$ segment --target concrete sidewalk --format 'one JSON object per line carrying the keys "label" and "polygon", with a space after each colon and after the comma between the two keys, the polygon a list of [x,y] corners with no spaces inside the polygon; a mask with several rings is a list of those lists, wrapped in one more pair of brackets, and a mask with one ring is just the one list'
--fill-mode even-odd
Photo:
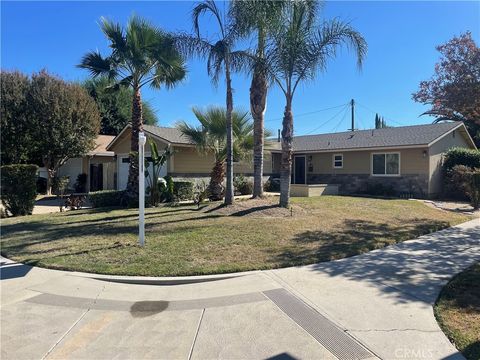
{"label": "concrete sidewalk", "polygon": [[[175,285],[162,282],[152,285],[111,282],[107,278],[31,267],[1,259],[1,359],[104,359],[111,358],[146,359],[365,359],[378,357],[384,359],[462,359],[439,329],[433,316],[432,306],[441,288],[449,278],[480,259],[480,219],[404,243],[343,260],[309,266],[193,279],[210,281]],[[128,281],[130,277],[113,277],[117,281]]]}

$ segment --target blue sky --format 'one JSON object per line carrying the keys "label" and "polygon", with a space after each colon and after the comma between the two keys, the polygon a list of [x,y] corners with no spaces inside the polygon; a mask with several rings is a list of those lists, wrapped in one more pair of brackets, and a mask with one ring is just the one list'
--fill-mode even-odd
{"label": "blue sky", "polygon": [[[296,135],[346,130],[350,125],[350,111],[341,106],[353,98],[357,101],[356,113],[357,128],[369,128],[373,127],[375,111],[384,116],[388,124],[396,126],[431,122],[431,117],[418,117],[426,108],[412,101],[411,95],[418,87],[419,81],[430,78],[439,57],[434,47],[469,29],[476,42],[480,43],[480,2],[395,2],[331,1],[325,3],[322,15],[325,19],[336,17],[348,21],[367,38],[369,50],[362,72],[356,69],[354,57],[346,51],[342,51],[335,61],[330,62],[326,73],[319,74],[314,82],[307,83],[297,92],[294,102],[295,131]],[[190,12],[194,3],[186,1],[113,2],[29,2],[1,1],[1,69],[16,69],[29,73],[45,68],[67,80],[83,80],[89,75],[76,67],[85,51],[98,49],[105,54],[108,50],[106,41],[98,27],[98,20],[102,15],[125,24],[130,14],[135,13],[168,30],[191,30]],[[144,90],[143,95],[155,108],[161,126],[170,126],[180,119],[195,122],[191,110],[191,106],[224,105],[224,84],[220,83],[217,89],[213,87],[206,73],[204,61],[188,61],[188,79],[173,90]],[[274,87],[270,90],[265,125],[273,131],[280,128],[284,104],[283,94]],[[233,80],[235,106],[248,109],[248,92],[250,79],[243,75],[236,75]],[[201,24],[211,35],[215,29],[207,20]]]}

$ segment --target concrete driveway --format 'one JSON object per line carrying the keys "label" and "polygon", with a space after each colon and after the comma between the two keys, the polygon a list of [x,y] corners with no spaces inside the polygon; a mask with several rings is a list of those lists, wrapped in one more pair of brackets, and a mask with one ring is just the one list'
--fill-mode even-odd
{"label": "concrete driveway", "polygon": [[480,219],[404,243],[343,260],[301,267],[208,277],[170,278],[143,278],[99,276],[34,268],[2,259],[1,270],[1,359],[218,359],[367,359],[371,358],[394,359],[462,359],[440,330],[433,316],[432,306],[440,290],[449,278],[480,259]]}

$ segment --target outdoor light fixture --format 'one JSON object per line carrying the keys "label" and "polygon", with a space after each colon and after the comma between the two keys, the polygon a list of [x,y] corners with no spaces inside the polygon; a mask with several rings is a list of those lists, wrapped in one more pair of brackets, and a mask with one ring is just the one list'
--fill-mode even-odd
{"label": "outdoor light fixture", "polygon": [[426,158],[427,154],[427,151],[425,150],[424,149],[422,155],[423,153],[423,158]]}
{"label": "outdoor light fixture", "polygon": [[138,142],[139,144],[138,154],[139,166],[139,240],[140,246],[144,247],[145,241],[145,184],[144,157],[144,147],[146,143],[146,138],[144,132],[139,132]]}

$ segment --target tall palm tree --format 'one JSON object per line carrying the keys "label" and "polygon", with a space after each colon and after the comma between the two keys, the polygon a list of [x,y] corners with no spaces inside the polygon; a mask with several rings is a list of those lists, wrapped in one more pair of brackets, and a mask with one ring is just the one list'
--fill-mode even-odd
{"label": "tall palm tree", "polygon": [[[215,163],[211,173],[211,178],[209,186],[209,198],[212,200],[222,200],[224,191],[223,184],[225,173],[225,162],[227,155],[227,112],[225,108],[217,107],[209,107],[204,111],[198,108],[193,108],[193,111],[201,126],[192,126],[185,122],[179,122],[176,127],[188,138],[195,143],[198,151],[204,154],[213,154],[215,159]],[[231,114],[232,124],[233,143],[232,152],[236,160],[243,159],[247,157],[253,146],[253,125],[248,115],[248,112],[234,110]]]}
{"label": "tall palm tree", "polygon": [[185,77],[186,71],[183,59],[177,50],[175,44],[175,38],[170,34],[154,26],[145,20],[136,16],[131,16],[125,29],[119,24],[103,18],[100,21],[100,28],[110,43],[111,53],[104,58],[98,51],[86,53],[78,66],[88,70],[93,78],[104,75],[115,82],[115,88],[122,86],[130,86],[133,90],[131,125],[131,147],[127,194],[130,199],[138,199],[138,177],[139,173],[138,164],[134,159],[138,150],[138,135],[143,129],[143,123],[141,93],[141,88],[146,85],[159,89],[163,86],[171,89]]}
{"label": "tall palm tree", "polygon": [[264,147],[264,118],[267,102],[268,80],[268,73],[265,64],[265,56],[268,39],[282,21],[281,14],[286,1],[282,0],[274,1],[256,0],[234,0],[230,9],[231,17],[235,19],[235,26],[240,36],[249,36],[254,34],[256,43],[253,53],[251,68],[248,69],[252,76],[250,88],[250,109],[254,122],[254,177],[253,198],[259,197],[263,197],[263,169]]}
{"label": "tall palm tree", "polygon": [[[212,80],[213,84],[217,86],[220,76],[224,73],[226,84],[226,122],[227,142],[226,147],[227,151],[226,158],[227,167],[226,172],[226,176],[225,205],[233,204],[234,200],[233,177],[233,136],[232,127],[233,95],[231,77],[232,71],[238,71],[245,63],[246,58],[243,52],[234,50],[235,43],[237,39],[237,34],[228,13],[219,9],[214,0],[205,0],[194,7],[192,13],[193,25],[196,37],[192,37],[188,35],[180,36],[178,42],[178,47],[182,53],[188,56],[199,56],[207,59],[207,71]],[[205,39],[201,37],[200,26],[200,20],[203,15],[211,15],[218,28],[218,37],[214,40]]]}
{"label": "tall palm tree", "polygon": [[285,207],[289,206],[292,155],[293,122],[292,105],[295,93],[300,83],[314,79],[318,71],[325,71],[329,60],[335,57],[338,49],[343,45],[354,50],[357,60],[357,64],[360,69],[368,48],[365,39],[347,23],[336,20],[318,22],[318,2],[313,0],[293,0],[287,2],[283,10],[282,25],[278,27],[273,36],[272,46],[267,50],[266,57],[269,71],[276,83],[284,94],[286,102],[282,125],[282,143],[280,201],[280,206]]}

